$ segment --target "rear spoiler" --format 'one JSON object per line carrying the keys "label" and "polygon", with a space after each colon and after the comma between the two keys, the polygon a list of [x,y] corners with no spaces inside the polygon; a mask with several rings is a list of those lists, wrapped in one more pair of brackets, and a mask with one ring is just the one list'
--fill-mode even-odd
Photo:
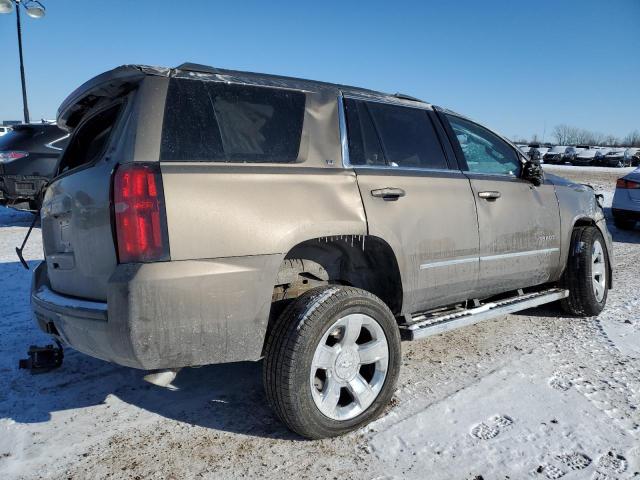
{"label": "rear spoiler", "polygon": [[136,87],[139,82],[147,75],[164,76],[169,76],[171,70],[167,68],[138,65],[124,65],[96,76],[83,84],[69,95],[62,103],[58,110],[57,117],[57,123],[60,128],[70,131],[76,127],[87,112],[104,99],[113,99],[125,95]]}

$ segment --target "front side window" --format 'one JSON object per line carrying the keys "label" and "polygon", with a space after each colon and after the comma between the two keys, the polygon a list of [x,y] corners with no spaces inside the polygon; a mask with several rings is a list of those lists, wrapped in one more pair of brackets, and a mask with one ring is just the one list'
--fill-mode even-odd
{"label": "front side window", "polygon": [[170,82],[166,100],[161,147],[161,160],[172,161],[247,162],[258,163],[288,163],[297,161],[302,131],[306,98],[304,93],[280,89],[173,78]]}
{"label": "front side window", "polygon": [[515,150],[507,143],[499,137],[488,130],[474,123],[459,117],[447,114],[447,118],[458,140],[467,164],[468,171],[476,173],[499,174],[518,176],[520,172],[521,162]]}

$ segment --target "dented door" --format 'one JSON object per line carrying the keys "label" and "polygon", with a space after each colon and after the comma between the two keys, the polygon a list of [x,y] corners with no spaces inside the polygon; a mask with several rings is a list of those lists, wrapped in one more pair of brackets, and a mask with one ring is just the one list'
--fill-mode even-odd
{"label": "dented door", "polygon": [[[558,267],[560,256],[560,221],[558,204],[553,185],[541,185],[537,187],[530,183],[521,179],[507,176],[494,176],[469,174],[473,191],[476,197],[480,235],[480,285],[478,296],[486,295],[541,284],[549,281]],[[494,192],[499,195],[494,198],[487,197],[485,192]]]}
{"label": "dented door", "polygon": [[[356,168],[358,183],[366,211],[369,234],[385,239],[395,251],[403,278],[404,298],[403,311],[414,312],[469,299],[477,287],[479,266],[478,255],[478,229],[475,206],[468,179],[461,173],[455,171],[425,172]],[[405,193],[397,199],[376,196],[374,192],[386,188],[400,189]]]}

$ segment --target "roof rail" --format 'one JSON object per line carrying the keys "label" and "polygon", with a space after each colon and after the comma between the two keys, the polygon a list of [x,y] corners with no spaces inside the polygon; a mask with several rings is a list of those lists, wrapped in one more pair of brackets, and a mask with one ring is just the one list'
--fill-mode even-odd
{"label": "roof rail", "polygon": [[205,65],[194,63],[186,62],[176,67],[176,69],[186,71],[215,74],[220,73],[219,70],[213,67]]}
{"label": "roof rail", "polygon": [[423,103],[428,103],[418,98],[405,94],[397,92],[393,95],[393,96],[399,99],[401,99],[413,101]]}

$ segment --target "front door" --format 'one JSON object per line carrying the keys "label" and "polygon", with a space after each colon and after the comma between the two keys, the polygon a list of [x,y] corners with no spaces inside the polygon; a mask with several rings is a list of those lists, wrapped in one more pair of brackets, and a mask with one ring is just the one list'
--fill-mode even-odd
{"label": "front door", "polygon": [[388,242],[396,254],[402,278],[404,292],[403,311],[410,313],[467,299],[477,287],[479,267],[478,250],[478,229],[475,203],[468,178],[456,168],[450,169],[440,141],[444,139],[444,130],[432,121],[430,112],[425,108],[350,99],[344,99],[348,127],[350,164],[355,170],[367,217],[369,234],[383,239]]}
{"label": "front door", "polygon": [[547,282],[558,267],[560,260],[560,219],[558,203],[553,185],[545,184],[537,186],[520,178],[522,159],[513,147],[492,132],[464,118],[447,114],[447,118],[457,141],[456,148],[466,164],[465,173],[470,180],[477,207],[480,243],[480,277],[477,295],[479,297],[540,284]]}

